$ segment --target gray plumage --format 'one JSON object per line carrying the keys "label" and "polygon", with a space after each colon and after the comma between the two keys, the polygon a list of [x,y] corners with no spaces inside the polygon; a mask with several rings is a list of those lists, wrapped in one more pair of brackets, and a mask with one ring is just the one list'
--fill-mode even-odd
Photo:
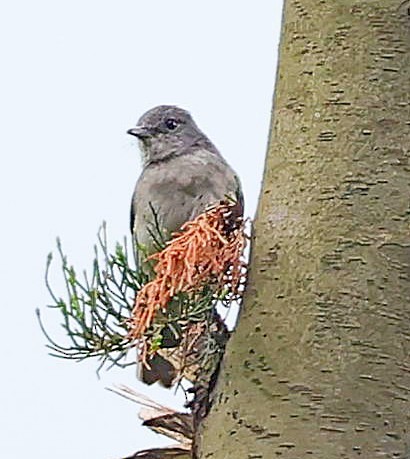
{"label": "gray plumage", "polygon": [[[240,182],[237,176],[208,138],[201,132],[188,112],[175,106],[162,105],[154,108],[145,113],[138,122],[136,127],[129,130],[128,133],[138,137],[142,154],[143,169],[136,185],[131,204],[131,231],[136,243],[145,247],[148,254],[155,252],[154,238],[158,238],[157,227],[166,240],[186,222],[193,219],[206,210],[208,206],[230,197],[238,202],[241,214],[243,210],[243,200]],[[158,375],[158,366],[150,374],[145,368],[141,377],[149,384],[158,379],[168,386],[171,379],[169,367],[164,376]]]}

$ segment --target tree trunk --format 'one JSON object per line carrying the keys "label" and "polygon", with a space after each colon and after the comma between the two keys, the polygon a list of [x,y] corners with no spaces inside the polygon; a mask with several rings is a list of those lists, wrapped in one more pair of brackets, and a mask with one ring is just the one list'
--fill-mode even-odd
{"label": "tree trunk", "polygon": [[408,147],[410,143],[410,28],[409,3],[390,0],[286,0],[273,117],[262,192],[254,228],[250,275],[239,326],[228,347],[217,400],[204,426],[200,457],[216,459],[297,458],[331,459],[336,458],[410,458],[410,171]]}

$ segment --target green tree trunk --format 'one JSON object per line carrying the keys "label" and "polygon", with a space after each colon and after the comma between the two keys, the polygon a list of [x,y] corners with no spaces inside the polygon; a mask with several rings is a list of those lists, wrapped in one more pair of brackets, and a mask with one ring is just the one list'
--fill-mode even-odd
{"label": "green tree trunk", "polygon": [[297,458],[331,459],[336,458],[410,458],[410,166],[409,162],[410,126],[410,4],[392,0],[286,0],[273,117],[262,192],[255,223],[250,276],[239,326],[228,346],[218,397],[204,427],[200,457],[216,459]]}

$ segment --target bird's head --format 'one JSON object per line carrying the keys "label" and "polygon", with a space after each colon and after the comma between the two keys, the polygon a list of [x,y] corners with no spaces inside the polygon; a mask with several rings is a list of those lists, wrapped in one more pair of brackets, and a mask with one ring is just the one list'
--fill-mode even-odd
{"label": "bird's head", "polygon": [[209,142],[205,136],[199,129],[190,115],[187,111],[175,106],[165,105],[161,105],[150,110],[141,117],[135,127],[128,130],[128,134],[135,136],[139,139],[143,158],[144,165],[161,161],[185,152],[187,148],[196,144],[207,143]]}

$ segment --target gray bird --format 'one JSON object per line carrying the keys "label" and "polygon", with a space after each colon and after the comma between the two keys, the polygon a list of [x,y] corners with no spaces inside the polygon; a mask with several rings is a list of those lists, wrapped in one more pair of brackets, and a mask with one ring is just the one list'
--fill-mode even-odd
{"label": "gray bird", "polygon": [[[128,129],[128,134],[138,137],[142,156],[143,170],[137,182],[131,204],[131,230],[136,245],[145,247],[145,256],[157,251],[154,241],[162,236],[166,240],[186,222],[195,218],[209,206],[229,197],[237,200],[239,216],[243,214],[243,197],[238,177],[212,143],[198,127],[188,112],[175,106],[162,105],[149,110],[139,120],[135,128]],[[150,384],[158,380],[165,386],[169,387],[176,375],[174,366],[156,353],[150,362],[151,370],[143,367],[140,376],[143,381]]]}

